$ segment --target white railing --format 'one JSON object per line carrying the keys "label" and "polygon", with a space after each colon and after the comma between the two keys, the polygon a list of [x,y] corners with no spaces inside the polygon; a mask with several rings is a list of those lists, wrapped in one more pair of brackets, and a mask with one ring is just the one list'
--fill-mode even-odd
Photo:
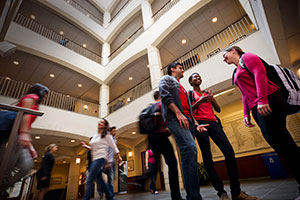
{"label": "white railing", "polygon": [[[189,69],[201,62],[207,59],[231,45],[244,38],[257,30],[255,28],[248,16],[245,16],[218,33],[199,45],[195,48],[184,55],[178,58],[174,62],[178,62],[182,64],[184,69],[185,70]],[[163,69],[163,74],[167,74],[167,67],[166,65]]]}
{"label": "white railing", "polygon": [[98,63],[101,63],[101,56],[82,46],[76,43],[48,28],[40,24],[34,20],[21,14],[19,12],[14,20],[14,22],[22,26],[51,40],[67,48],[72,50],[77,53],[90,59]]}
{"label": "white railing", "polygon": [[164,4],[161,8],[152,15],[153,20],[155,21],[161,17],[163,15],[169,10],[176,4],[181,0],[170,0]]}
{"label": "white railing", "polygon": [[[87,101],[65,94],[59,93],[54,91],[50,91],[46,99],[43,100],[42,104],[48,106],[79,113],[97,117],[99,112],[99,104],[97,104]],[[28,90],[32,85],[28,84],[24,82],[13,80],[7,77],[1,77],[0,75],[0,96],[5,96],[13,98],[18,99],[25,95]]]}
{"label": "white railing", "polygon": [[103,24],[103,23],[102,19],[101,19],[93,14],[85,8],[83,7],[75,1],[73,0],[63,0],[66,2],[76,9],[83,13],[85,15],[90,18],[97,23],[102,26]]}
{"label": "white railing", "polygon": [[114,99],[108,103],[109,111],[111,113],[126,105],[130,103],[141,96],[148,92],[152,90],[151,85],[150,77],[145,80],[141,82],[132,88],[128,90],[124,93]]}

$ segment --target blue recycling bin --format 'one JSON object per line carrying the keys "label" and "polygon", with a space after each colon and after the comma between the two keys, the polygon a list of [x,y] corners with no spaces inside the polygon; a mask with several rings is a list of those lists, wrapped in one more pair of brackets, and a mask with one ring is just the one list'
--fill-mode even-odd
{"label": "blue recycling bin", "polygon": [[262,158],[265,164],[272,179],[288,178],[287,177],[287,175],[283,167],[282,163],[281,163],[277,153],[275,152],[270,152],[272,153],[267,153],[262,155]]}

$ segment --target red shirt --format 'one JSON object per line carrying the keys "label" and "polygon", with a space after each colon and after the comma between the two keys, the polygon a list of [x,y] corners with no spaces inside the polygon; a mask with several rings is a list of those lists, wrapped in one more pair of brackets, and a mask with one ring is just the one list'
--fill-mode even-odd
{"label": "red shirt", "polygon": [[[216,117],[215,117],[211,102],[204,102],[206,103],[201,103],[197,108],[193,110],[193,114],[196,120],[214,121],[216,121]],[[196,102],[200,99],[202,95],[204,96],[208,96],[207,95],[206,93],[201,94],[195,91],[193,91],[193,93],[195,101]]]}
{"label": "red shirt", "polygon": [[[20,99],[18,104],[17,105],[17,106],[22,107],[23,107],[23,100],[25,99],[29,99],[27,98],[33,99],[37,101],[39,100],[39,97],[35,94],[29,94],[27,95],[26,95]],[[32,124],[35,120],[38,117],[35,115],[30,115],[30,119],[29,121],[28,128],[30,129]],[[36,110],[38,110],[38,105],[33,105],[31,108],[31,109]]]}
{"label": "red shirt", "polygon": [[180,98],[183,109],[184,115],[189,118],[192,119],[191,115],[190,114],[190,108],[187,97],[187,93],[186,91],[180,83],[178,80],[180,87]]}
{"label": "red shirt", "polygon": [[155,157],[152,151],[153,150],[147,150],[149,156],[148,159],[148,163],[150,163],[154,165],[155,163]]}

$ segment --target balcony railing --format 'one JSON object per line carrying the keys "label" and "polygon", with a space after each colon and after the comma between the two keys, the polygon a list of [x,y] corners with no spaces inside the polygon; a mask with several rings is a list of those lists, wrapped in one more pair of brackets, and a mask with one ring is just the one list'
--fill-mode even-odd
{"label": "balcony railing", "polygon": [[139,97],[152,90],[151,85],[150,77],[149,77],[132,88],[126,91],[126,92],[112,100],[112,101],[108,103],[109,111],[111,113],[128,104]]}
{"label": "balcony railing", "polygon": [[[112,17],[111,15],[110,24],[120,12],[129,2],[131,0],[127,0],[127,2],[115,13]],[[124,1],[125,0],[123,0],[123,1]]]}
{"label": "balcony railing", "polygon": [[14,20],[14,22],[22,26],[51,40],[69,49],[98,63],[101,63],[101,56],[95,53],[88,49],[83,47],[75,42],[74,42],[50,29],[40,24],[34,20],[21,14],[19,12]]}
{"label": "balcony railing", "polygon": [[101,19],[93,14],[85,8],[83,7],[75,1],[73,0],[63,0],[66,2],[76,9],[83,13],[85,15],[90,18],[97,23],[102,26],[103,24],[103,23],[102,19]]}
{"label": "balcony railing", "polygon": [[115,56],[116,56],[117,52],[119,52],[125,48],[133,41],[144,31],[143,29],[143,25],[141,26],[132,34],[120,45],[109,55],[110,60],[111,59]]}
{"label": "balcony railing", "polygon": [[[99,109],[99,104],[97,104],[77,98],[69,95],[56,92],[52,91],[50,91],[46,99],[43,100],[42,104],[48,106],[79,113],[88,115],[98,117]],[[13,98],[18,99],[25,95],[25,94],[31,86],[31,85],[24,82],[13,80],[9,78],[0,76],[0,96],[5,96]]]}
{"label": "balcony railing", "polygon": [[181,0],[170,0],[166,2],[159,10],[154,13],[152,17],[155,22],[158,19],[169,10],[176,4]]}
{"label": "balcony railing", "polygon": [[[244,38],[257,30],[247,15],[221,31],[204,42],[199,45],[195,48],[172,62],[178,62],[182,64],[184,69],[185,70],[189,69],[201,62],[202,62],[236,42]],[[167,74],[167,67],[166,65],[163,69],[163,74]]]}

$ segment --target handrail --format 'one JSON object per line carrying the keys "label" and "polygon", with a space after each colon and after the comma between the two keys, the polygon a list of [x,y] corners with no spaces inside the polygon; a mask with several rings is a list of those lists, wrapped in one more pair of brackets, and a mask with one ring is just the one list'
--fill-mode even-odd
{"label": "handrail", "polygon": [[42,116],[44,113],[41,111],[34,110],[27,108],[17,106],[8,104],[0,103],[0,109],[10,110],[13,111],[17,111],[15,112],[21,111],[25,114],[29,114],[38,116]]}
{"label": "handrail", "polygon": [[[256,31],[255,27],[251,25],[251,21],[247,15],[236,21],[216,34],[195,47],[195,48],[171,62],[179,62],[183,65],[184,71],[192,67],[214,55],[232,44],[242,39],[247,36]],[[162,68],[163,74],[167,74],[166,69],[167,71],[167,65]]]}
{"label": "handrail", "polygon": [[55,42],[84,56],[96,62],[101,63],[101,56],[88,49],[83,47],[77,43],[67,38],[52,30],[32,19],[20,13],[18,13],[15,18],[14,21],[16,23],[27,28],[32,31],[37,33]]}
{"label": "handrail", "polygon": [[[177,3],[181,0],[170,0],[166,2],[159,10],[155,12],[152,16],[153,19],[156,20],[159,18],[166,12],[171,8]],[[165,12],[161,12],[164,10],[165,8]]]}
{"label": "handrail", "polygon": [[[120,45],[109,55],[109,58],[118,51],[122,48],[123,49],[126,47],[125,44],[127,45],[131,44],[129,43],[132,42],[138,35],[137,33],[141,30],[143,29],[143,25],[142,25],[133,33]],[[132,37],[136,36],[135,37],[135,38]]]}
{"label": "handrail", "polygon": [[90,12],[85,8],[83,7],[75,1],[73,0],[63,0],[66,2],[71,5],[78,10],[84,14],[88,17],[89,17],[97,23],[101,25],[103,25],[103,23],[102,19],[101,19]]}
{"label": "handrail", "polygon": [[120,12],[129,2],[131,0],[127,0],[127,2],[118,10],[114,16],[112,16],[109,22],[110,24],[113,20]]}

